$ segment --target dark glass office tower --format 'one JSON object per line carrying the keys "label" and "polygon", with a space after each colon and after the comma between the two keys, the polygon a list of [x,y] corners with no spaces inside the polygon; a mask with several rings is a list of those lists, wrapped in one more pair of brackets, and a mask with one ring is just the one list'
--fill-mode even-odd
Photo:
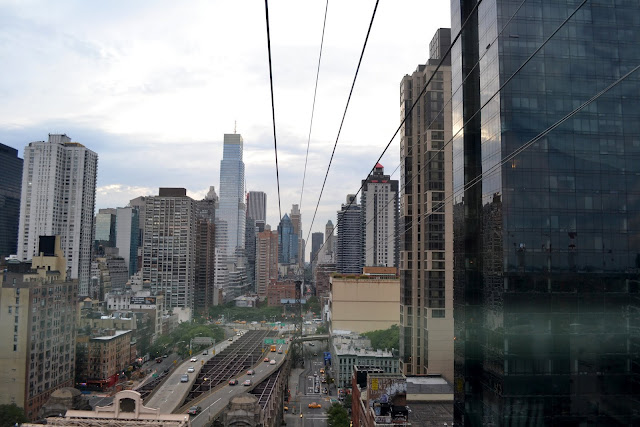
{"label": "dark glass office tower", "polygon": [[0,265],[4,265],[4,260],[7,256],[17,253],[17,243],[22,177],[23,159],[19,158],[17,150],[0,143]]}
{"label": "dark glass office tower", "polygon": [[[640,425],[640,298],[639,289],[640,253],[640,72],[633,73],[572,116],[568,115],[640,64],[640,4],[634,0],[483,0],[476,10],[477,0],[452,0],[452,36],[467,23],[452,51],[454,207],[455,422],[467,425]],[[517,71],[554,31],[563,26],[520,71]],[[553,131],[542,133],[558,122]],[[511,158],[522,147],[525,151]]]}

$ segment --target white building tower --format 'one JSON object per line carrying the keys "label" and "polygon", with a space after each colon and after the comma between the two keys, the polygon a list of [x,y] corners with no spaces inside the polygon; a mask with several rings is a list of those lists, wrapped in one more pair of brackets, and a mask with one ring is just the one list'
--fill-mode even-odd
{"label": "white building tower", "polygon": [[72,279],[79,279],[79,295],[87,295],[90,275],[92,242],[98,155],[81,144],[73,142],[66,134],[49,134],[48,141],[31,142],[24,150],[24,166],[23,170],[17,254],[21,260],[29,260],[37,255],[39,236],[47,236],[60,235],[62,247]]}

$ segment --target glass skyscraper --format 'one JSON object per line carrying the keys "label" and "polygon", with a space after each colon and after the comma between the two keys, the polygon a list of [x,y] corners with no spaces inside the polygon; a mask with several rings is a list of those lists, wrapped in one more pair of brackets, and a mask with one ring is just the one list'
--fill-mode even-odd
{"label": "glass skyscraper", "polygon": [[[485,0],[475,9],[477,0],[452,0],[452,34],[457,34],[466,20],[461,37],[452,48],[454,217],[455,422],[470,425],[640,425],[640,319],[640,73],[634,73],[578,111],[581,106],[640,64],[640,5],[637,1],[613,0]],[[535,52],[549,36],[550,40],[539,52]]]}
{"label": "glass skyscraper", "polygon": [[16,253],[17,243],[22,175],[23,159],[19,158],[17,150],[0,143],[0,264],[4,264],[4,258]]}
{"label": "glass skyscraper", "polygon": [[240,134],[225,134],[223,156],[220,169],[220,192],[218,210],[216,214],[216,220],[225,224],[216,230],[216,247],[225,251],[227,256],[234,256],[237,248],[244,248],[245,222],[246,216],[245,199],[245,168],[243,160],[243,140]]}
{"label": "glass skyscraper", "polygon": [[298,264],[298,235],[295,233],[294,226],[288,214],[285,214],[280,222],[278,226],[278,262],[281,264]]}

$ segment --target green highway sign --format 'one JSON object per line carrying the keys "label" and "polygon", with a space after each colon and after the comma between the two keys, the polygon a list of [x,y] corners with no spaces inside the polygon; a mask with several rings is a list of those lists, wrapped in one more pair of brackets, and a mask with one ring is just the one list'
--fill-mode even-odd
{"label": "green highway sign", "polygon": [[277,344],[285,344],[286,342],[286,340],[284,339],[278,339],[277,342]]}
{"label": "green highway sign", "polygon": [[274,342],[274,340],[272,339],[265,338],[264,340],[264,344],[273,344]]}

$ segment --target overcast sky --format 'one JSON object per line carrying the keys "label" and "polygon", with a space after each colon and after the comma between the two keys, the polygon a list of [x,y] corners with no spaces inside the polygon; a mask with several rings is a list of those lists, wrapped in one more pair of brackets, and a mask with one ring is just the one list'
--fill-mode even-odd
{"label": "overcast sky", "polygon": [[[233,133],[235,123],[244,140],[247,190],[267,192],[267,221],[275,228],[279,221],[270,97],[264,1],[253,0],[215,1],[58,1],[0,0],[0,57],[3,63],[0,84],[0,142],[19,149],[21,155],[28,142],[47,139],[47,133],[64,133],[99,154],[96,209],[123,206],[139,195],[156,195],[159,187],[186,187],[191,197],[201,199],[212,184],[219,194],[219,172],[224,133]],[[348,193],[355,193],[399,124],[399,82],[428,59],[428,45],[437,28],[450,26],[449,1],[383,0],[379,4],[369,41],[313,229],[322,232],[328,219],[336,224],[336,213]],[[270,1],[269,6],[282,215],[300,200],[325,0]],[[314,211],[375,3],[371,0],[330,0],[304,192],[301,206],[304,236],[308,233]],[[382,163],[387,173],[393,172],[400,162],[397,137]]]}

